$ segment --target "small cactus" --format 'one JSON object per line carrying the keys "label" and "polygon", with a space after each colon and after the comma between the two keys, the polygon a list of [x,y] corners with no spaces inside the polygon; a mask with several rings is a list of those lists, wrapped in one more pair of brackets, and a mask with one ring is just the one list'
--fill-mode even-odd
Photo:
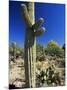
{"label": "small cactus", "polygon": [[12,43],[13,51],[13,55],[15,61],[16,58],[16,42],[14,42]]}

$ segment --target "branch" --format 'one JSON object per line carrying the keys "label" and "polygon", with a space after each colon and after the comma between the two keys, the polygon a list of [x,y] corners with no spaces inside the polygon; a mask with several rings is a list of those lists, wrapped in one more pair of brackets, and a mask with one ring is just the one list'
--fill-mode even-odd
{"label": "branch", "polygon": [[24,17],[26,24],[30,27],[32,27],[32,22],[31,24],[30,18],[28,13],[27,8],[25,4],[21,4],[21,7],[22,13]]}

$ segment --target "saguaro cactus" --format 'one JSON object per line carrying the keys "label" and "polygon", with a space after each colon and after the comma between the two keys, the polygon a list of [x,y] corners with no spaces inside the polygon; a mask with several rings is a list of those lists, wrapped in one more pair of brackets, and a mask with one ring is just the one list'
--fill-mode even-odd
{"label": "saguaro cactus", "polygon": [[37,36],[44,32],[44,28],[42,28],[38,30],[35,29],[38,29],[41,24],[43,21],[43,19],[41,18],[35,23],[34,8],[34,2],[29,2],[28,4],[28,2],[25,4],[21,4],[21,8],[23,16],[25,20],[27,27],[26,31],[25,32],[25,45],[24,43],[25,48],[25,52],[24,57],[25,55],[25,61],[24,59],[25,63],[25,73],[26,81],[26,85],[27,89],[29,87],[36,87],[36,80],[35,69],[36,65],[35,67],[36,57],[36,36]]}

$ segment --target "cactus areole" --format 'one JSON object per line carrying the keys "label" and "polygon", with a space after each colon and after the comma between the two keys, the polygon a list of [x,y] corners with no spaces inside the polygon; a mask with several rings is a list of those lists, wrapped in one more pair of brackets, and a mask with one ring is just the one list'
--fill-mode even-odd
{"label": "cactus areole", "polygon": [[42,24],[44,20],[42,19],[44,18],[40,18],[37,22],[35,22],[34,9],[34,2],[28,2],[25,4],[21,4],[21,7],[22,15],[25,21],[27,27],[25,33],[25,38],[24,51],[24,55],[25,59],[24,57],[25,65],[25,71],[26,85],[25,87],[29,88],[34,87],[36,87],[36,72],[35,74],[36,70],[35,71],[36,68],[36,64],[35,66],[36,60],[36,36],[40,36],[44,31],[45,29],[41,27],[42,28],[39,28],[41,24],[41,22]]}

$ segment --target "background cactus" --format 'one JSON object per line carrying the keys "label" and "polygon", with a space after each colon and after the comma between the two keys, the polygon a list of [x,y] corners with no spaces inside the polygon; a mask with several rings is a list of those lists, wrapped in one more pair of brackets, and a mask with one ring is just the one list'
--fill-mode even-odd
{"label": "background cactus", "polygon": [[17,52],[16,42],[13,42],[11,45],[11,46],[9,50],[10,54],[12,55],[14,60],[16,59],[16,50]]}

